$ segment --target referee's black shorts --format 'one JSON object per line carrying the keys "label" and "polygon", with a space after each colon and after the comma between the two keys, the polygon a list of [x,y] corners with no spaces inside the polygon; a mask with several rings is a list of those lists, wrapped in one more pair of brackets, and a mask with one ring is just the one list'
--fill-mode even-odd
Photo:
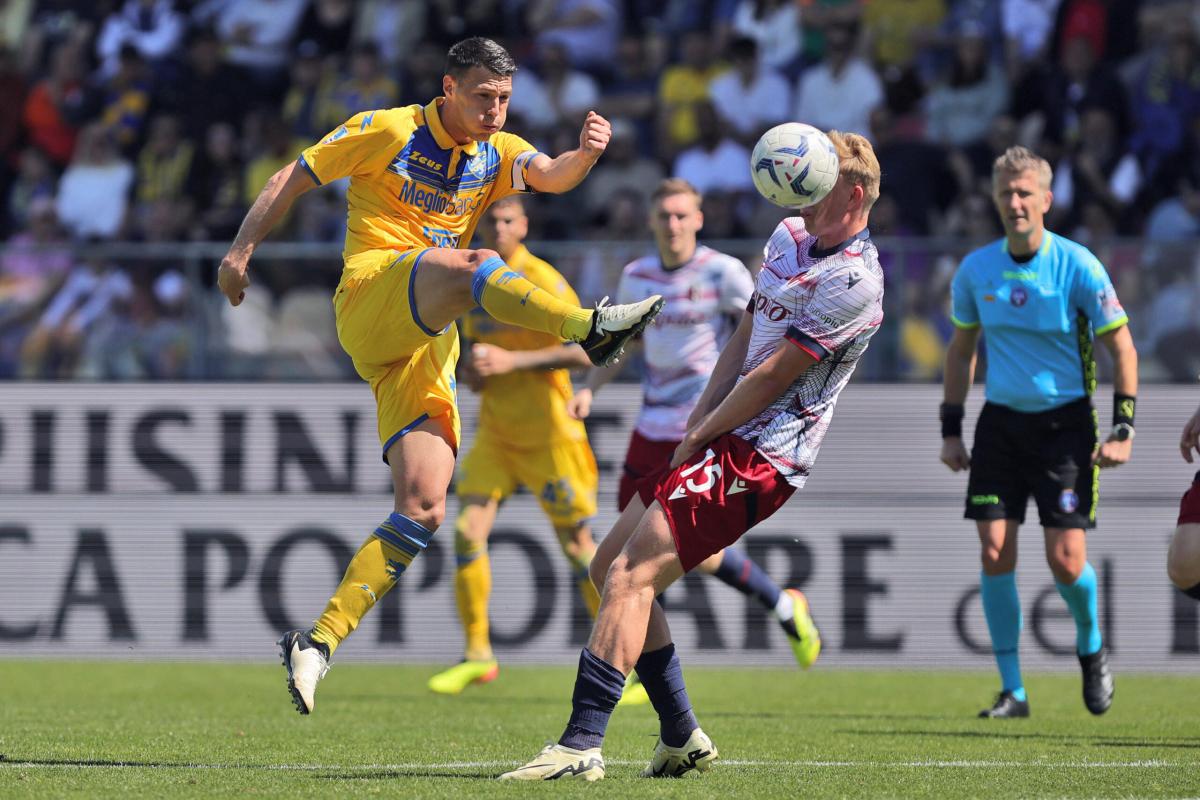
{"label": "referee's black shorts", "polygon": [[1098,469],[1091,465],[1098,438],[1096,415],[1087,397],[1044,412],[1024,413],[998,404],[986,403],[976,425],[967,492],[965,518],[976,520],[1008,519],[1024,522],[1028,500],[1031,494],[1037,504],[1041,526],[1049,528],[1094,528],[1098,498]]}

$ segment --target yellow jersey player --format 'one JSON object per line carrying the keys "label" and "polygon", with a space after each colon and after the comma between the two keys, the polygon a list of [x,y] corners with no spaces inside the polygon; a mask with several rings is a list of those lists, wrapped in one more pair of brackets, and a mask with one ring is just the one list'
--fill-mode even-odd
{"label": "yellow jersey player", "polygon": [[494,250],[462,250],[486,208],[500,198],[524,191],[565,192],[580,183],[608,145],[610,125],[590,111],[581,130],[579,147],[552,159],[517,136],[503,132],[516,64],[503,46],[478,36],[455,44],[448,52],[442,95],[426,105],[360,112],[271,177],[252,206],[218,272],[218,287],[236,307],[249,286],[248,262],[255,249],[299,195],[319,185],[348,177],[348,223],[342,276],[333,301],[339,341],[375,394],[382,454],[391,471],[395,492],[394,510],[357,551],[335,593],[311,631],[288,631],[279,640],[293,701],[302,715],[312,712],[316,686],[336,648],[427,545],[442,520],[460,434],[454,377],[459,345],[455,320],[478,304],[495,319],[580,343],[593,363],[611,363],[662,307],[658,295],[634,304],[585,309],[563,301],[511,270]]}
{"label": "yellow jersey player", "polygon": [[[455,588],[458,608],[466,639],[465,660],[429,680],[431,691],[456,695],[472,683],[487,683],[499,673],[489,639],[488,608],[491,578],[487,541],[500,504],[521,485],[537,496],[577,577],[580,592],[594,617],[600,598],[587,573],[595,547],[588,522],[596,513],[597,467],[582,423],[568,416],[566,408],[573,395],[568,367],[588,367],[591,361],[577,344],[564,345],[561,337],[500,323],[476,308],[463,318],[462,333],[469,346],[460,374],[472,389],[482,392],[476,442],[460,464],[456,491],[461,505],[455,528],[456,575]],[[514,271],[566,303],[577,304],[577,296],[563,277],[549,264],[531,254],[522,242],[528,232],[528,221],[520,196],[510,196],[491,206],[479,230],[486,246],[495,249]],[[545,421],[539,426],[528,425],[530,417]]]}

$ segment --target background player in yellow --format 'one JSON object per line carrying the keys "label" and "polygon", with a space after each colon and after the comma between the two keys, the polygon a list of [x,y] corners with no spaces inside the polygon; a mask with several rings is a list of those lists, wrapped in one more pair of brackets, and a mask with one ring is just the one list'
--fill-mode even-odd
{"label": "background player in yellow", "polygon": [[459,424],[453,376],[459,348],[455,320],[478,304],[496,319],[579,343],[593,363],[611,363],[662,306],[658,296],[633,304],[584,309],[556,298],[510,269],[494,250],[462,250],[484,210],[499,198],[526,190],[559,193],[577,186],[603,152],[611,135],[608,121],[591,111],[584,122],[578,148],[551,159],[519,137],[502,132],[516,65],[503,46],[476,36],[449,48],[442,96],[426,105],[360,112],[271,177],[252,206],[218,272],[218,287],[236,307],[249,285],[248,262],[255,249],[299,195],[323,183],[349,177],[345,267],[333,301],[339,341],[375,394],[383,458],[390,466],[395,492],[394,510],[357,551],[337,589],[311,631],[289,631],[279,640],[292,698],[302,715],[314,709],[316,683],[325,675],[332,652],[426,546],[444,516],[445,498],[458,446]]}
{"label": "background player in yellow", "polygon": [[[456,600],[466,639],[464,661],[430,678],[430,690],[456,695],[473,682],[486,683],[499,673],[489,639],[488,608],[491,580],[487,541],[501,503],[521,485],[538,497],[577,579],[579,590],[594,617],[600,598],[587,573],[595,548],[588,520],[596,513],[597,467],[582,423],[568,416],[565,408],[573,395],[568,368],[591,366],[582,349],[555,336],[499,323],[477,308],[462,318],[462,333],[469,346],[459,373],[472,389],[482,393],[475,443],[459,465],[456,491],[461,505],[455,528]],[[491,206],[479,230],[486,247],[495,249],[511,268],[541,288],[569,303],[579,302],[574,290],[550,264],[532,255],[523,244],[529,223],[519,196],[510,196]],[[535,427],[526,423],[531,417],[545,421]]]}

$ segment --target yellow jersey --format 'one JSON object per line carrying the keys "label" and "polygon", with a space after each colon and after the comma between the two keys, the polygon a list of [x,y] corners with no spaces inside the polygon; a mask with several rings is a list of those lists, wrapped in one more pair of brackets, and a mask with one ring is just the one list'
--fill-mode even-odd
{"label": "yellow jersey", "polygon": [[304,150],[297,161],[319,185],[349,176],[347,232],[344,253],[345,258],[370,250],[388,249],[399,250],[432,247],[458,247],[470,242],[473,231],[487,206],[503,197],[528,190],[526,179],[529,162],[538,154],[535,148],[521,137],[500,131],[486,141],[457,145],[443,127],[438,113],[441,97],[423,107],[418,105],[360,112],[320,141]]}
{"label": "yellow jersey", "polygon": [[[583,423],[568,416],[565,405],[574,396],[568,369],[522,370],[487,378],[483,389],[479,414],[479,433],[501,440],[515,448],[541,448],[549,441],[581,441],[587,439]],[[553,335],[508,325],[492,318],[481,308],[477,307],[463,317],[463,336],[471,342],[493,345],[508,350],[535,350],[563,344],[563,340]],[[522,244],[507,262],[510,267],[536,285],[564,302],[579,305],[578,297],[560,273],[548,263],[534,256]],[[529,438],[531,430],[545,435],[536,441]]]}

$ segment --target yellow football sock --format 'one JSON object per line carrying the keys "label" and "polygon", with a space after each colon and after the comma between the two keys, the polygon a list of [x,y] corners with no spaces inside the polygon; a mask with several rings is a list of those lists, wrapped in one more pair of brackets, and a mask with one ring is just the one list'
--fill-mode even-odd
{"label": "yellow football sock", "polygon": [[312,639],[328,645],[331,656],[338,646],[358,625],[363,617],[395,584],[399,577],[421,551],[425,549],[433,532],[401,514],[393,513],[363,544],[352,559],[337,589],[313,627]]}
{"label": "yellow football sock", "polygon": [[574,542],[574,527],[556,526],[556,532],[564,553],[571,565],[572,570],[575,576],[577,587],[593,619],[597,616],[600,603],[600,594],[590,579],[589,568],[595,553],[595,545],[585,551],[577,551]]}
{"label": "yellow football sock", "polygon": [[601,600],[599,593],[587,573],[587,569],[585,567],[581,578],[577,575],[577,586],[592,618],[595,619],[597,615]]}
{"label": "yellow football sock", "polygon": [[494,318],[502,322],[559,336],[566,340],[580,342],[585,338],[590,330],[594,311],[563,302],[514,271],[499,258],[490,258],[478,267],[472,281],[472,290],[475,301]]}
{"label": "yellow football sock", "polygon": [[455,578],[456,601],[466,640],[465,655],[467,660],[485,661],[494,658],[490,642],[488,608],[491,586],[490,559],[486,551],[480,551],[466,561],[459,557]]}

